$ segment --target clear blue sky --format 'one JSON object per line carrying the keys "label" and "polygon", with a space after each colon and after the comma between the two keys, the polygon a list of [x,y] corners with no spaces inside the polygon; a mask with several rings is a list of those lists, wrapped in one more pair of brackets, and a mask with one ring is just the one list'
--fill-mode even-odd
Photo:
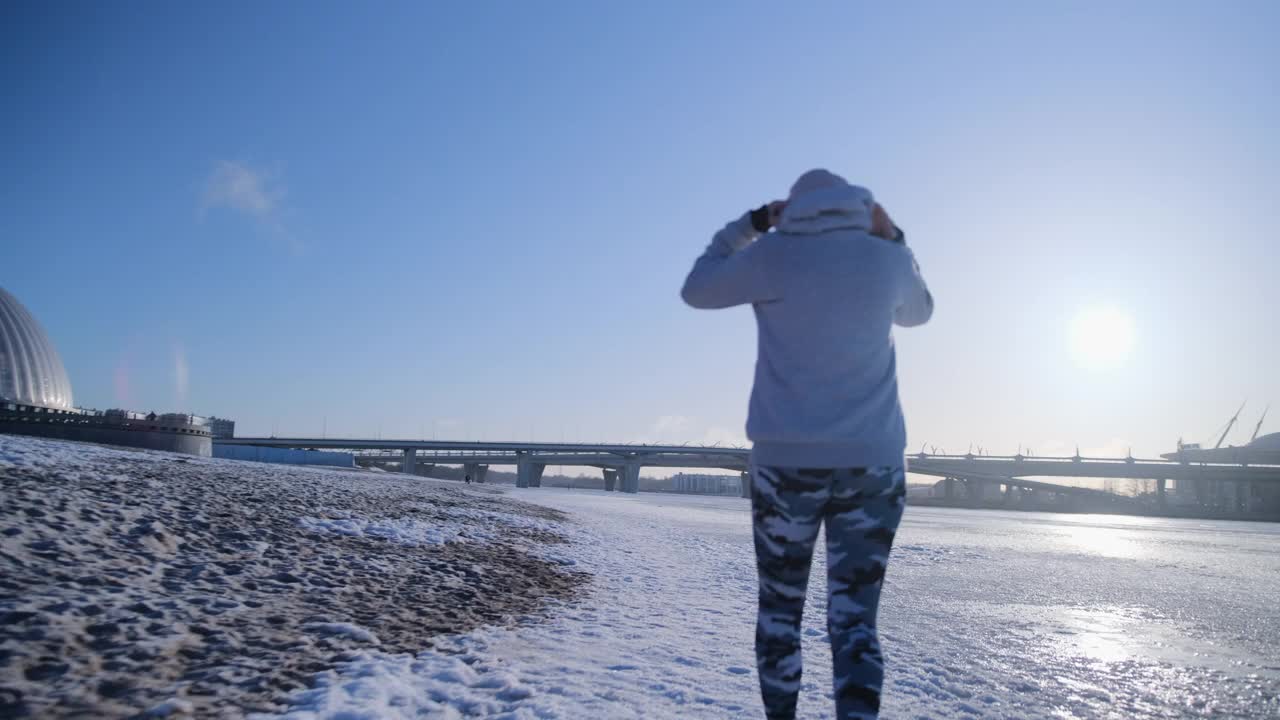
{"label": "clear blue sky", "polygon": [[[0,178],[0,281],[35,313],[60,349],[80,405],[184,410],[235,417],[242,433],[694,441],[741,438],[754,354],[754,324],[748,309],[706,314],[682,306],[677,289],[713,230],[748,208],[783,194],[799,171],[824,165],[872,188],[907,232],[939,303],[932,324],[897,334],[911,441],[962,452],[971,440],[992,450],[1119,449],[1147,455],[1211,435],[1246,397],[1250,427],[1266,401],[1280,402],[1279,284],[1280,4],[1267,2],[805,4],[603,3],[329,4],[322,3],[8,3],[0,10],[3,168]],[[1095,307],[1113,308],[1132,323],[1132,352],[1103,370],[1082,361],[1069,331],[1074,317]]]}

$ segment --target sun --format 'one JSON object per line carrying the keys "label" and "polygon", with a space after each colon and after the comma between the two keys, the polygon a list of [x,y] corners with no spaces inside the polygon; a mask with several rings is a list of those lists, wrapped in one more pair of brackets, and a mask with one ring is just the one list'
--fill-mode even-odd
{"label": "sun", "polygon": [[1100,306],[1083,309],[1076,314],[1071,324],[1070,334],[1071,350],[1076,363],[1085,369],[1096,370],[1116,369],[1123,366],[1131,353],[1134,343],[1134,327],[1130,315],[1116,307]]}

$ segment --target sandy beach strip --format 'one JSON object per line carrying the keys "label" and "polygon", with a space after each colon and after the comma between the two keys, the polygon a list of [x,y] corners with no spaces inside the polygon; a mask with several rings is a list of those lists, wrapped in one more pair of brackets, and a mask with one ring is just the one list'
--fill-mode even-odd
{"label": "sandy beach strip", "polygon": [[432,647],[432,637],[537,618],[542,599],[568,600],[578,595],[589,578],[556,555],[562,513],[512,499],[500,491],[392,474],[295,467],[209,459],[0,434],[0,717],[241,716],[252,712],[282,712],[287,695],[307,686],[313,676],[360,652],[416,653]]}

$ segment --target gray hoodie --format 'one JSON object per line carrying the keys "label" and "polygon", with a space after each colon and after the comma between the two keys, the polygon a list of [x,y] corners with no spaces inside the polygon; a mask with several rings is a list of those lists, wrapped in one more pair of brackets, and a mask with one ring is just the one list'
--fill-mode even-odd
{"label": "gray hoodie", "polygon": [[905,244],[869,235],[873,197],[868,190],[841,182],[793,195],[774,232],[761,235],[752,227],[748,213],[719,230],[688,276],[681,295],[691,307],[713,309],[752,303],[758,326],[758,355],[746,431],[753,444],[752,461],[761,465],[816,468],[902,466],[906,441],[905,426],[898,395],[892,325],[913,326],[924,324],[932,315],[933,301],[911,252]]}

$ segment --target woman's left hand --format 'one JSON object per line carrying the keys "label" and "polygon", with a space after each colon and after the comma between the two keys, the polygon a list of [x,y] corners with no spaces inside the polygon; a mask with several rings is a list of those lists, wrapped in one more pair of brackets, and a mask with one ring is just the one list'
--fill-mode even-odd
{"label": "woman's left hand", "polygon": [[872,224],[870,232],[871,234],[887,240],[895,240],[897,237],[897,229],[887,212],[880,203],[875,203],[872,210]]}

